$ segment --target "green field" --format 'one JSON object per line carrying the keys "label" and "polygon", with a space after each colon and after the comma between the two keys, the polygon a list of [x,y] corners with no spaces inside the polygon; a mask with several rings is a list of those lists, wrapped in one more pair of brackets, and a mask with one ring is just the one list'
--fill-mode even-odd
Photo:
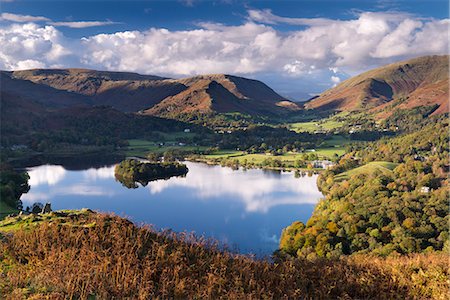
{"label": "green field", "polygon": [[139,139],[133,139],[129,140],[128,139],[129,145],[126,151],[126,155],[129,156],[146,157],[148,153],[153,152],[163,153],[165,151],[177,149],[189,151],[202,150],[206,150],[207,147],[200,146],[180,146],[175,143],[174,145],[168,144],[161,146],[156,142]]}
{"label": "green field", "polygon": [[350,140],[350,139],[340,135],[333,135],[332,138],[325,140],[320,146],[319,144],[319,148],[324,147],[334,147],[338,148],[340,147],[344,147],[349,144],[354,143],[354,141]]}
{"label": "green field", "polygon": [[384,173],[391,173],[394,168],[399,164],[390,162],[383,161],[375,161],[364,165],[347,171],[342,173],[335,176],[335,180],[338,181],[347,180],[351,178],[353,176],[359,174],[369,174],[374,172],[378,170]]}
{"label": "green field", "polygon": [[317,121],[305,122],[293,123],[289,124],[289,128],[297,132],[307,132],[324,131],[328,131],[341,127],[344,123],[333,120],[325,120],[323,121]]}
{"label": "green field", "polygon": [[208,155],[204,155],[203,157],[210,159],[220,158],[224,158],[237,157],[241,156],[245,154],[246,153],[242,151],[230,150],[220,150]]}
{"label": "green field", "polygon": [[161,133],[161,134],[164,138],[165,141],[170,141],[175,142],[173,141],[178,141],[181,139],[191,139],[197,134],[190,132],[186,132],[180,131],[182,132],[175,132],[165,133]]}
{"label": "green field", "polygon": [[[26,214],[12,218],[0,219],[0,232],[12,232],[24,228],[29,228],[34,227],[45,221],[52,221],[63,220],[67,219],[67,215],[75,216],[88,215],[93,212],[85,208],[80,210],[61,210],[54,212],[43,214]],[[95,225],[95,223],[91,223],[85,224],[81,227],[91,227]],[[75,224],[69,222],[65,222],[61,225],[76,226]]]}
{"label": "green field", "polygon": [[203,155],[202,158],[206,160],[219,159],[225,158],[236,159],[241,163],[245,161],[250,162],[257,164],[261,163],[267,159],[277,159],[283,162],[288,163],[293,163],[297,160],[302,159],[303,155],[311,153],[314,153],[318,155],[319,159],[333,159],[334,154],[341,155],[345,153],[344,149],[331,147],[333,148],[327,148],[315,149],[315,151],[310,151],[303,153],[289,152],[282,155],[273,156],[260,153],[256,154],[245,154],[245,152],[241,151],[226,150],[218,151],[208,155]]}

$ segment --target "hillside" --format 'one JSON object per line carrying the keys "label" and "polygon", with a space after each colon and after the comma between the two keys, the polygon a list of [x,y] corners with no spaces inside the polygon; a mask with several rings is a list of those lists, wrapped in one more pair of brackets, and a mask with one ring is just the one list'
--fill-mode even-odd
{"label": "hillside", "polygon": [[[81,105],[62,107],[49,106],[38,101],[2,91],[1,96],[1,108],[0,112],[1,124],[0,129],[1,145],[8,148],[17,145],[26,145],[30,149],[41,152],[59,151],[65,149],[78,153],[81,147],[120,146],[124,140],[131,138],[154,138],[158,139],[161,132],[181,131],[186,128],[192,128],[192,126],[178,121],[164,119],[153,116],[146,116],[123,112],[108,106],[95,106]],[[203,131],[197,127],[198,132]]]}
{"label": "hillside", "polygon": [[234,76],[219,74],[214,75],[206,75],[177,80],[189,88],[176,95],[168,97],[150,109],[145,111],[146,114],[175,118],[181,114],[200,113],[204,114],[238,112],[253,115],[273,115],[292,110],[298,109],[296,104],[285,99],[279,95],[262,82]]}
{"label": "hillside", "polygon": [[[132,112],[148,108],[152,106],[168,96],[176,94],[185,89],[182,84],[157,76],[123,72],[113,72],[79,69],[33,69],[35,70],[16,71],[12,72],[11,76],[16,85],[23,85],[32,82],[41,87],[50,87],[54,90],[62,91],[59,94],[81,97],[85,99],[89,99],[92,104],[101,105],[108,105],[125,112]],[[33,91],[37,96],[46,97],[43,95],[39,95],[38,91]],[[18,91],[17,87],[12,90]]]}
{"label": "hillside", "polygon": [[207,113],[238,112],[246,114],[255,114],[270,115],[298,108],[296,104],[285,99],[261,82],[239,77],[227,75],[204,75],[181,79],[169,79],[151,75],[142,75],[134,73],[100,71],[81,69],[36,69],[31,70],[8,72],[3,72],[9,81],[5,82],[9,92],[35,99],[47,98],[45,99],[61,98],[61,104],[79,104],[108,105],[125,112],[135,112],[147,109],[146,114],[175,118],[178,114],[193,113]]}
{"label": "hillside", "polygon": [[438,107],[434,114],[444,113],[448,111],[449,83],[449,56],[425,56],[380,67],[351,78],[328,90],[305,104],[305,108],[310,109],[345,111],[356,111],[373,109],[370,111],[387,117],[394,108],[406,109],[421,106],[428,106],[437,105]]}
{"label": "hillside", "polygon": [[330,257],[360,253],[386,256],[394,254],[407,254],[434,251],[448,252],[450,241],[448,237],[448,169],[448,120],[444,115],[430,118],[434,120],[420,130],[388,139],[382,139],[372,143],[356,145],[353,150],[340,158],[336,165],[319,174],[317,185],[325,197],[318,203],[311,217],[306,224],[295,222],[284,230],[280,242],[282,251],[291,255],[302,257]]}
{"label": "hillside", "polygon": [[12,100],[13,102],[15,98],[20,98],[25,101],[37,102],[49,108],[59,108],[71,106],[88,105],[92,105],[91,99],[85,95],[67,92],[67,91],[56,89],[53,87],[32,82],[31,81],[18,79],[14,77],[14,72],[0,71],[0,82],[1,90],[0,88],[2,104],[6,97]]}
{"label": "hillside", "polygon": [[146,226],[138,227],[129,221],[115,216],[100,214],[87,210],[77,211],[60,211],[47,214],[17,216],[0,221],[0,295],[2,299],[59,299],[63,298],[92,299],[278,299],[370,299],[375,298],[394,299],[445,299],[448,291],[448,257],[442,253],[423,254],[406,257],[379,258],[368,256],[355,256],[332,260],[276,259],[276,263],[231,253],[220,248],[213,241],[197,238],[189,234],[177,234],[169,232],[158,232]]}

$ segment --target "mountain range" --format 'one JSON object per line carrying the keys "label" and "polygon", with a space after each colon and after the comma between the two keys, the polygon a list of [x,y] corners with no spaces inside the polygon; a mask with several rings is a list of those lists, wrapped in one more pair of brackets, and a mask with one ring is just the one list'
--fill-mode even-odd
{"label": "mountain range", "polygon": [[44,110],[54,110],[77,106],[109,106],[121,112],[139,112],[140,114],[176,119],[185,114],[203,114],[240,113],[253,116],[279,117],[304,110],[331,111],[366,111],[382,118],[388,116],[396,109],[405,109],[420,106],[436,106],[434,114],[447,113],[449,108],[449,55],[421,57],[380,67],[351,78],[328,90],[303,104],[290,101],[280,95],[260,81],[224,74],[203,75],[179,79],[173,79],[150,75],[122,72],[99,71],[83,69],[38,69],[19,71],[0,71],[2,106],[15,111],[22,109],[37,113]]}
{"label": "mountain range", "polygon": [[100,71],[81,69],[35,69],[22,71],[1,71],[2,87],[2,93],[16,96],[36,101],[52,107],[62,107],[74,105],[107,105],[124,112],[130,112],[145,111],[145,114],[174,118],[181,113],[219,113],[238,112],[253,115],[273,115],[299,109],[297,105],[281,96],[260,81],[222,74],[199,76],[181,79],[171,79],[150,75],[142,75],[134,73]]}

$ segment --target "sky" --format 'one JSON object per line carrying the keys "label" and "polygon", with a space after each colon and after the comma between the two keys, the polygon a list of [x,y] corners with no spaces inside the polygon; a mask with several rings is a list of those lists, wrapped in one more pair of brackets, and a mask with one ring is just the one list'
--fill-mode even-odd
{"label": "sky", "polygon": [[304,100],[337,84],[349,77],[378,66],[418,56],[449,53],[449,0],[377,0],[341,1],[333,0],[263,1],[207,0],[139,1],[93,1],[89,0],[79,1],[0,0],[0,70],[12,70],[38,68],[61,68],[78,67],[102,70],[127,71],[177,78],[210,73],[226,73],[261,80],[280,94],[293,100]]}

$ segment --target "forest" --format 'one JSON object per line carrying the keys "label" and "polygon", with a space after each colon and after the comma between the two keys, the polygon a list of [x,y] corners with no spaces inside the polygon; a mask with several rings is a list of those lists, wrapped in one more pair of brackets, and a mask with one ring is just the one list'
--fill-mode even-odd
{"label": "forest", "polygon": [[[448,231],[448,170],[448,121],[444,118],[433,118],[435,122],[431,122],[419,131],[362,145],[354,145],[350,152],[340,158],[338,164],[320,174],[318,185],[325,197],[319,202],[312,216],[306,224],[295,222],[284,230],[280,242],[281,252],[300,257],[337,257],[343,254],[368,253],[384,256],[394,253],[406,254],[441,250],[450,251]],[[389,162],[397,164],[384,164],[388,167],[370,168],[377,161]]]}

